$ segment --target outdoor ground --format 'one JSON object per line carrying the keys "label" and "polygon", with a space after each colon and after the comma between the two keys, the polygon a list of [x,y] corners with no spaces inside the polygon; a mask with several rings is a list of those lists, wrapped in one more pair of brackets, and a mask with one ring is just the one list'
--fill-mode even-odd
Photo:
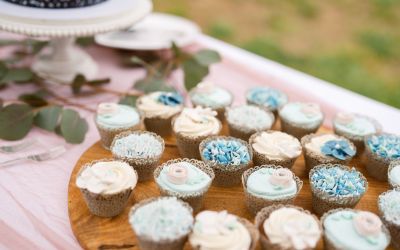
{"label": "outdoor ground", "polygon": [[400,0],[297,0],[154,0],[155,10],[183,16],[193,20],[199,24],[205,33],[286,65],[300,70],[393,106],[400,108]]}

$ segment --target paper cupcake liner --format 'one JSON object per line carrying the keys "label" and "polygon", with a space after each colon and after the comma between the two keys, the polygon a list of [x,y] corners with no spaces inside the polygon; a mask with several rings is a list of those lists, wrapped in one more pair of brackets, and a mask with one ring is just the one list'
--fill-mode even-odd
{"label": "paper cupcake liner", "polygon": [[395,167],[400,165],[400,160],[394,160],[396,161],[392,161],[389,165],[388,172],[387,170],[388,176],[388,181],[391,189],[393,189],[400,188],[400,185],[393,182],[389,176],[389,174],[392,170]]}
{"label": "paper cupcake liner", "polygon": [[[138,242],[139,248],[142,250],[156,250],[160,249],[167,250],[179,250],[183,248],[188,238],[190,231],[186,234],[176,238],[177,239],[169,239],[156,241],[146,236],[137,235],[133,226],[131,225],[132,230],[135,232]],[[156,201],[160,199],[165,199],[162,197],[154,197],[142,201],[134,205],[131,209],[129,215],[129,219],[137,210],[137,209],[149,203]],[[180,200],[177,200],[192,213],[193,211],[189,204]]]}
{"label": "paper cupcake liner", "polygon": [[263,168],[269,168],[278,169],[282,168],[281,166],[271,165],[264,165],[251,168],[245,171],[242,176],[242,183],[245,195],[245,202],[248,209],[255,216],[262,208],[276,204],[292,204],[302,188],[303,184],[302,180],[293,174],[293,178],[296,182],[297,190],[296,194],[279,199],[271,199],[260,197],[248,192],[247,187],[247,180],[250,175],[256,171]]}
{"label": "paper cupcake liner", "polygon": [[[387,219],[386,218],[384,214],[383,209],[380,204],[380,199],[389,192],[392,190],[389,190],[379,195],[378,200],[378,209],[380,217],[385,226],[387,227],[390,233],[392,240],[391,242],[394,249],[399,250],[400,250],[400,224],[397,224]],[[394,190],[396,190],[400,191],[400,188],[398,188]]]}
{"label": "paper cupcake liner", "polygon": [[[324,249],[329,250],[343,250],[343,248],[341,248],[334,243],[336,242],[332,240],[327,237],[326,233],[324,233]],[[336,208],[338,209],[333,209],[329,211],[328,211],[322,215],[321,220],[324,231],[325,231],[324,224],[325,219],[330,215],[340,211],[363,211],[349,208]],[[391,237],[388,228],[384,225],[382,225],[382,230],[385,234],[390,242]]]}
{"label": "paper cupcake liner", "polygon": [[[323,231],[322,224],[315,215],[311,214],[309,211],[297,206],[280,204],[276,204],[278,205],[274,205],[267,207],[264,208],[258,212],[255,218],[255,224],[256,228],[260,231],[260,238],[261,246],[263,250],[296,250],[294,249],[289,249],[283,248],[279,245],[277,244],[273,244],[268,238],[264,231],[263,226],[264,221],[269,218],[270,214],[274,211],[284,207],[297,209],[298,210],[304,213],[311,215],[318,223],[321,232],[324,232]],[[306,249],[304,250],[308,250],[310,249]],[[321,234],[322,237],[322,233]]]}
{"label": "paper cupcake liner", "polygon": [[300,139],[306,135],[311,134],[317,132],[321,125],[323,120],[321,120],[321,122],[315,126],[309,127],[296,124],[285,119],[281,117],[280,119],[281,121],[281,129],[282,131],[291,135],[295,137],[300,140]]}
{"label": "paper cupcake liner", "polygon": [[311,180],[312,175],[319,169],[322,168],[339,167],[346,170],[351,171],[350,167],[339,164],[323,164],[316,166],[310,171],[309,175],[310,185],[312,193],[312,204],[313,210],[316,214],[320,216],[332,209],[341,208],[354,208],[362,197],[367,191],[368,187],[368,183],[366,178],[359,171],[360,178],[363,179],[365,191],[362,194],[342,197],[333,197],[329,195],[325,192],[319,189],[315,188]]}
{"label": "paper cupcake liner", "polygon": [[113,153],[114,159],[125,161],[129,164],[137,171],[138,175],[138,181],[140,182],[152,179],[153,177],[153,173],[158,164],[159,161],[165,149],[165,145],[164,141],[161,137],[154,133],[146,131],[129,131],[118,134],[115,138],[111,146],[111,151],[114,146],[115,142],[119,139],[127,136],[131,134],[148,134],[156,138],[162,145],[162,149],[159,155],[151,156],[153,157],[139,158],[129,157],[117,155]]}
{"label": "paper cupcake liner", "polygon": [[172,117],[166,118],[155,117],[149,118],[145,118],[144,121],[145,126],[147,131],[153,132],[159,135],[164,137],[172,135],[172,127],[171,125]]}
{"label": "paper cupcake liner", "polygon": [[373,152],[367,144],[368,139],[372,136],[367,136],[365,139],[364,143],[365,147],[366,162],[365,166],[367,171],[369,175],[378,180],[383,181],[387,181],[388,179],[388,170],[390,162],[390,160],[382,157]]}
{"label": "paper cupcake liner", "polygon": [[198,160],[192,159],[182,158],[184,159],[176,159],[170,160],[157,167],[154,173],[154,179],[156,180],[160,174],[162,169],[167,166],[175,163],[184,162],[188,162],[207,174],[211,179],[210,184],[203,189],[193,193],[188,194],[184,194],[177,192],[172,191],[165,189],[159,185],[157,181],[155,181],[157,185],[162,196],[174,196],[188,203],[193,209],[195,213],[199,212],[203,206],[204,197],[210,186],[215,176],[213,170],[203,162]]}
{"label": "paper cupcake liner", "polygon": [[[252,150],[248,143],[240,139],[232,137],[226,136],[211,136],[201,142],[199,148],[199,154],[201,155],[201,159],[209,166],[213,169],[215,176],[213,183],[213,185],[223,187],[229,187],[239,185],[241,181],[241,177],[243,173],[246,169],[250,167],[252,160]],[[230,140],[238,142],[246,146],[248,150],[250,158],[248,163],[232,166],[234,165],[224,165],[213,162],[205,159],[201,153],[204,149],[207,144],[211,141],[218,140],[216,139]]]}
{"label": "paper cupcake liner", "polygon": [[119,128],[109,128],[102,126],[95,121],[96,126],[100,135],[100,139],[101,143],[104,148],[109,150],[113,140],[115,136],[123,132],[141,130],[143,122],[141,121],[137,124],[133,126],[129,127]]}
{"label": "paper cupcake liner", "polygon": [[[307,135],[302,138],[301,139],[301,146],[302,144],[304,158],[307,172],[308,172],[315,166],[322,164],[337,164],[348,165],[353,157],[348,157],[348,158],[344,160],[336,159],[337,158],[327,156],[325,157],[315,153],[312,151],[307,150],[306,145],[306,144],[310,142],[312,138],[326,134],[326,133],[322,134],[311,134]],[[351,147],[355,150],[356,150],[356,148],[354,144],[346,138],[341,136],[340,135],[338,139],[347,141]]]}

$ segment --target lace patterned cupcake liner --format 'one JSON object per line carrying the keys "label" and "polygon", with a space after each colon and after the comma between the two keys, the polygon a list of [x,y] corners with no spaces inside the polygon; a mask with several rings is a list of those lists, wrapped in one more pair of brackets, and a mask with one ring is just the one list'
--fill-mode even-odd
{"label": "lace patterned cupcake liner", "polygon": [[[391,191],[392,190],[389,190],[379,195],[378,200],[378,209],[380,217],[385,226],[387,227],[390,233],[392,240],[392,245],[396,250],[400,250],[400,224],[397,224],[392,221],[388,220],[385,216],[383,209],[380,204],[382,203],[380,201],[381,197],[382,197]],[[396,188],[395,190],[400,191],[400,188]]]}
{"label": "lace patterned cupcake liner", "polygon": [[387,170],[388,176],[388,181],[391,189],[400,189],[400,184],[398,184],[394,183],[391,179],[389,175],[393,168],[397,166],[400,166],[400,160],[394,160],[396,161],[392,161],[389,165],[388,172]]}
{"label": "lace patterned cupcake liner", "polygon": [[369,138],[374,135],[370,135],[366,137],[365,138],[364,143],[365,147],[366,163],[365,162],[366,169],[369,175],[370,175],[374,178],[381,181],[387,181],[388,179],[388,170],[390,163],[390,159],[384,158],[373,152],[369,146],[368,147],[368,142]]}

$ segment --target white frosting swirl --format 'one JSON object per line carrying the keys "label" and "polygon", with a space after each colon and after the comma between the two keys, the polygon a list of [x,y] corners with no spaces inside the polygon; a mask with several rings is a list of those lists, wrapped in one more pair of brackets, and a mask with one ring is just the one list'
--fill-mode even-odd
{"label": "white frosting swirl", "polygon": [[268,218],[264,221],[263,228],[266,235],[271,242],[271,243],[279,245],[282,249],[304,249],[315,248],[321,235],[321,231],[317,222],[312,216],[298,210],[299,209],[283,207],[272,212]]}
{"label": "white frosting swirl", "polygon": [[254,140],[252,145],[253,149],[259,153],[267,156],[271,160],[275,160],[290,159],[298,157],[301,153],[301,145],[299,141],[294,137],[285,133],[277,131],[272,132],[263,132],[258,136]]}
{"label": "white frosting swirl", "polygon": [[128,164],[124,162],[116,161],[107,161],[103,162],[99,162],[87,167],[81,172],[76,181],[77,186],[82,189],[86,189],[93,193],[100,194],[114,194],[122,191],[128,189],[132,189],[136,186],[137,180],[137,176],[135,172],[132,167]]}
{"label": "white frosting swirl", "polygon": [[174,123],[174,127],[173,128],[176,133],[180,133],[187,136],[201,136],[216,135],[220,132],[221,124],[219,120],[215,117],[217,113],[209,108],[203,108],[199,106],[195,108],[185,108],[182,112],[176,119]]}
{"label": "white frosting swirl", "polygon": [[178,113],[183,109],[183,105],[169,106],[162,103],[158,101],[158,97],[164,92],[154,92],[152,93],[144,96],[140,98],[137,104],[137,108],[144,114],[145,118],[152,118],[157,117],[164,118],[168,118]]}
{"label": "white frosting swirl", "polygon": [[322,153],[321,148],[326,142],[333,140],[337,140],[341,139],[336,135],[332,134],[325,134],[317,136],[316,136],[312,138],[309,142],[305,144],[306,149],[318,155],[323,157],[327,157],[326,155]]}
{"label": "white frosting swirl", "polygon": [[189,240],[192,246],[197,247],[202,250],[246,250],[250,248],[251,242],[251,237],[249,232],[243,224],[239,222],[236,216],[229,214],[225,211],[218,212],[212,211],[203,211],[196,216],[196,220],[192,234],[189,236]]}

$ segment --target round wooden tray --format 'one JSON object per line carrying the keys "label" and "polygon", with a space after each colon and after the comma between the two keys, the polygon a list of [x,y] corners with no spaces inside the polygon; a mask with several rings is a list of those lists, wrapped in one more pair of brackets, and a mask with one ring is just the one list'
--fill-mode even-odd
{"label": "round wooden tray", "polygon": [[[83,164],[93,160],[112,157],[111,153],[103,148],[98,141],[84,153],[78,161],[71,175],[68,192],[68,208],[70,221],[73,232],[81,245],[85,249],[139,249],[136,240],[135,236],[128,222],[128,213],[133,204],[144,199],[160,195],[157,187],[154,181],[141,182],[136,187],[123,213],[116,217],[112,218],[101,218],[90,214],[88,209],[79,190],[75,185],[76,175]],[[203,209],[214,210],[226,210],[231,213],[248,219],[254,222],[254,217],[247,211],[244,201],[244,194],[241,186],[226,188],[216,187],[212,186],[207,193],[205,199]],[[351,166],[356,166],[366,177],[369,183],[369,187],[367,192],[356,207],[359,209],[371,211],[377,213],[377,196],[390,188],[387,183],[375,180],[368,176],[362,163],[363,159],[357,158],[352,161]],[[295,174],[303,180],[304,184],[302,189],[294,204],[311,211],[311,195],[308,177],[305,170],[303,157],[300,157],[296,162],[293,168]],[[171,159],[180,157],[176,148],[174,138],[166,138],[166,147],[162,158],[161,163]],[[322,239],[318,246],[318,249],[323,249]],[[320,132],[329,132],[329,130],[322,128]],[[227,134],[225,127],[222,134]],[[191,249],[187,245],[184,249]]]}

